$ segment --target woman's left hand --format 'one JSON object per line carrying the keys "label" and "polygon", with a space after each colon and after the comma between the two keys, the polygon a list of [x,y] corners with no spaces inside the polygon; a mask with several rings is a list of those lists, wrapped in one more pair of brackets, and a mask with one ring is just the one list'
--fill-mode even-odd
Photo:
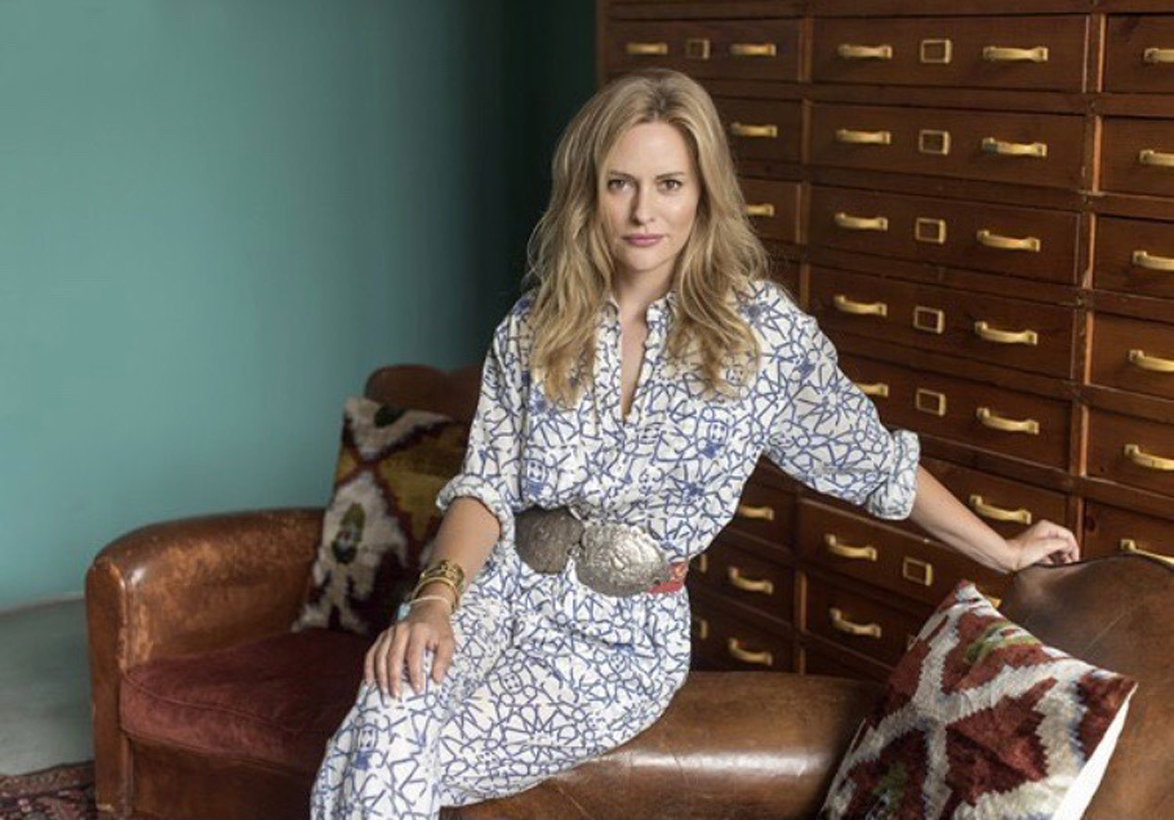
{"label": "woman's left hand", "polygon": [[1012,551],[1014,564],[1008,571],[1016,572],[1030,565],[1040,563],[1057,565],[1075,562],[1080,559],[1080,547],[1073,533],[1065,527],[1046,520],[1040,520],[1017,536],[1006,540]]}

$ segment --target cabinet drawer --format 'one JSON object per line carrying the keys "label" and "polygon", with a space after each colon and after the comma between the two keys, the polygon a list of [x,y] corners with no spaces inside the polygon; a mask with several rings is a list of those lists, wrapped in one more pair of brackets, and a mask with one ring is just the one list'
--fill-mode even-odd
{"label": "cabinet drawer", "polygon": [[1091,381],[1097,384],[1170,398],[1174,398],[1174,326],[1162,323],[1121,317],[1097,312],[1093,319]]}
{"label": "cabinet drawer", "polygon": [[[1066,402],[1006,389],[999,386],[950,377],[844,354],[839,363],[844,373],[872,398],[885,424],[953,441],[968,447],[991,451],[1057,468],[1065,468],[1069,462],[1070,408]],[[1019,510],[1023,505],[1015,504],[1007,510]]]}
{"label": "cabinet drawer", "polygon": [[1071,212],[1005,206],[823,186],[812,187],[809,226],[810,244],[823,246],[1064,283],[1077,282],[1077,244],[1079,233],[1079,215]]}
{"label": "cabinet drawer", "polygon": [[1150,516],[1088,500],[1085,504],[1084,534],[1082,556],[1088,558],[1136,550],[1174,557],[1174,521]]}
{"label": "cabinet drawer", "polygon": [[919,617],[881,603],[873,598],[839,588],[824,580],[808,577],[806,622],[808,631],[839,645],[889,664],[895,664],[904,654],[909,641],[915,637],[933,608],[925,606],[923,615]]}
{"label": "cabinet drawer", "polygon": [[886,682],[892,672],[890,667],[871,659],[861,657],[845,651],[840,647],[809,636],[801,649],[803,674],[808,674],[857,679],[867,679]]}
{"label": "cabinet drawer", "polygon": [[1105,53],[1105,89],[1109,91],[1170,93],[1174,88],[1174,16],[1128,15],[1108,17]]}
{"label": "cabinet drawer", "polygon": [[1144,419],[1112,413],[1096,408],[1089,408],[1088,474],[1094,476],[1174,496],[1174,427]]}
{"label": "cabinet drawer", "polygon": [[1063,378],[1071,378],[1076,310],[1058,305],[1027,302],[825,268],[811,268],[810,309],[824,329],[877,337],[886,341],[976,359]]}
{"label": "cabinet drawer", "polygon": [[671,67],[701,79],[752,79],[796,82],[799,78],[799,47],[801,32],[801,21],[792,18],[745,21],[712,21],[609,22],[605,60],[611,72],[625,72],[652,66]]}
{"label": "cabinet drawer", "polygon": [[1170,298],[1174,296],[1174,223],[1107,217],[1099,217],[1097,221],[1094,283],[1097,288]]}
{"label": "cabinet drawer", "polygon": [[812,75],[815,82],[867,83],[978,88],[1044,89],[1082,91],[1086,36],[1086,17],[1072,16],[876,18],[815,19]]}
{"label": "cabinet drawer", "polygon": [[1005,584],[1005,577],[925,538],[814,502],[803,499],[799,506],[798,546],[804,557],[813,563],[935,607],[963,578],[972,580],[986,592],[1000,595]]}
{"label": "cabinet drawer", "polygon": [[773,486],[762,483],[753,477],[745,483],[734,517],[726,526],[723,531],[747,537],[785,553],[790,550],[795,500],[793,494]]}
{"label": "cabinet drawer", "polygon": [[714,101],[727,131],[731,149],[736,160],[746,159],[796,163],[800,160],[802,132],[802,105],[798,102],[715,97]]}
{"label": "cabinet drawer", "polygon": [[729,669],[780,671],[791,671],[794,666],[794,638],[769,631],[735,616],[705,601],[696,601],[692,617],[693,651],[701,653],[716,664]]}
{"label": "cabinet drawer", "polygon": [[922,465],[990,527],[1006,537],[1017,535],[1026,527],[1041,520],[1075,526],[1075,522],[1068,521],[1067,497],[1061,493],[928,457],[922,457]]}
{"label": "cabinet drawer", "polygon": [[690,571],[696,582],[727,599],[736,601],[781,621],[789,622],[793,621],[793,569],[788,566],[774,563],[733,545],[727,540],[718,539],[707,551],[693,559]]}
{"label": "cabinet drawer", "polygon": [[740,181],[746,205],[746,211],[761,238],[795,244],[799,242],[799,220],[801,196],[801,185],[796,182],[742,177]]}
{"label": "cabinet drawer", "polygon": [[1102,128],[1101,189],[1112,191],[1174,196],[1174,120],[1105,117]]}
{"label": "cabinet drawer", "polygon": [[811,163],[818,165],[966,178],[1039,186],[1081,187],[1084,180],[1084,124],[1080,116],[814,103],[812,110]]}

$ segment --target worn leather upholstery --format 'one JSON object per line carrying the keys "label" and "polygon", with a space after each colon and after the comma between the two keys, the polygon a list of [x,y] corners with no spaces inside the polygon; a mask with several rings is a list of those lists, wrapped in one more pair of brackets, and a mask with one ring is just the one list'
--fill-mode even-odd
{"label": "worn leather upholstery", "polygon": [[[86,580],[98,803],[105,817],[304,819],[317,754],[353,696],[364,646],[354,637],[320,630],[294,637],[287,632],[302,599],[320,534],[322,509],[294,509],[209,516],[147,526],[117,539],[98,553]],[[452,820],[504,818],[795,818],[812,816],[858,720],[874,701],[876,686],[852,681],[768,673],[693,673],[659,722],[622,748],[513,797],[444,812]],[[1123,556],[1068,568],[1028,570],[1019,576],[1003,608],[1044,639],[1090,661],[1130,674],[1141,682],[1121,744],[1088,818],[1174,816],[1169,771],[1173,771],[1170,657],[1174,570],[1140,556]],[[378,370],[368,381],[367,396],[470,418],[476,401],[478,371],[472,367],[448,375],[420,366]]]}

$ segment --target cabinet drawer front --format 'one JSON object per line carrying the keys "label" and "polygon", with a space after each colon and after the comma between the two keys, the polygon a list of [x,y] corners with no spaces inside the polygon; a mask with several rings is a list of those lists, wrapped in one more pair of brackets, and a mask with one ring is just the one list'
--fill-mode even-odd
{"label": "cabinet drawer front", "polygon": [[1092,381],[1097,384],[1156,395],[1174,399],[1174,326],[1162,323],[1121,317],[1109,314],[1096,313],[1093,321],[1092,366]]}
{"label": "cabinet drawer front", "polygon": [[828,104],[815,103],[812,108],[811,163],[818,165],[955,177],[1042,186],[1079,187],[1083,184],[1083,119],[1078,116]]}
{"label": "cabinet drawer front", "polygon": [[924,616],[918,617],[885,605],[869,597],[839,588],[824,580],[808,577],[806,623],[808,631],[834,643],[889,664],[895,664],[904,654],[911,638],[917,635],[925,619],[932,611],[932,607],[926,607]]}
{"label": "cabinet drawer front", "polygon": [[932,606],[936,605],[964,578],[976,581],[986,592],[1002,591],[1002,576],[924,538],[808,500],[802,500],[799,506],[798,546],[805,558],[813,563]]}
{"label": "cabinet drawer front", "polygon": [[1027,302],[825,268],[811,268],[810,309],[825,330],[872,336],[891,342],[996,363],[1027,371],[1068,378],[1072,375],[1072,350],[1075,328],[1075,309],[1055,305]]}
{"label": "cabinet drawer front", "polygon": [[1080,16],[1016,17],[1012,25],[1005,17],[868,18],[816,19],[814,29],[812,74],[814,81],[987,88],[1082,90],[1086,36],[1085,18]]}
{"label": "cabinet drawer front", "polygon": [[1091,408],[1089,416],[1088,474],[1094,476],[1174,496],[1174,427],[1143,419],[1111,413],[1097,408]]}
{"label": "cabinet drawer front", "polygon": [[794,640],[790,637],[775,633],[730,614],[699,596],[693,605],[692,628],[694,650],[723,668],[766,671],[791,671],[794,666]]}
{"label": "cabinet drawer front", "polygon": [[798,102],[715,97],[714,101],[725,126],[734,158],[799,163],[802,134],[802,105]]}
{"label": "cabinet drawer front", "polygon": [[1114,16],[1108,18],[1105,54],[1105,90],[1119,92],[1146,92],[1169,93],[1174,87],[1174,16]]}
{"label": "cabinet drawer front", "polygon": [[762,483],[753,477],[745,484],[734,516],[722,532],[732,532],[742,537],[747,537],[785,553],[789,553],[793,526],[795,498],[793,494],[773,486]]}
{"label": "cabinet drawer front", "polygon": [[1170,298],[1174,296],[1174,223],[1106,217],[1099,217],[1097,221],[1094,283],[1097,288]]}
{"label": "cabinet drawer front", "polygon": [[1101,168],[1101,189],[1112,191],[1174,196],[1174,121],[1107,117],[1103,121]]}
{"label": "cabinet drawer front", "polygon": [[753,79],[796,82],[799,78],[801,22],[794,18],[745,21],[704,21],[610,22],[606,58],[609,69],[614,72],[631,71],[650,66],[672,67],[702,79]]}
{"label": "cabinet drawer front", "polygon": [[1061,493],[929,457],[922,457],[922,465],[990,527],[1006,537],[1020,534],[1025,527],[1042,520],[1063,524],[1075,524],[1068,520],[1067,497]]}
{"label": "cabinet drawer front", "polygon": [[1147,515],[1089,500],[1085,505],[1083,548],[1083,557],[1088,558],[1137,550],[1165,556],[1174,556],[1174,521]]}
{"label": "cabinet drawer front", "polygon": [[718,539],[707,551],[693,559],[690,572],[698,583],[729,600],[734,600],[779,620],[789,622],[793,621],[793,570],[788,566],[774,563],[733,545],[727,540]]}
{"label": "cabinet drawer front", "polygon": [[810,244],[1025,277],[1045,281],[1074,284],[1077,280],[1078,213],[1006,206],[813,185],[809,220]]}
{"label": "cabinet drawer front", "polygon": [[[873,398],[883,421],[888,425],[950,440],[966,447],[991,451],[1057,468],[1065,468],[1069,460],[1070,423],[1069,405],[1065,402],[1010,390],[994,385],[909,369],[885,362],[843,355],[839,363],[844,373]],[[1006,508],[1018,510],[1023,504],[1014,504]],[[1035,429],[1006,429],[1008,426]]]}
{"label": "cabinet drawer front", "polygon": [[759,235],[763,238],[795,244],[799,242],[799,221],[801,190],[799,182],[760,179],[743,177],[740,181],[748,214]]}

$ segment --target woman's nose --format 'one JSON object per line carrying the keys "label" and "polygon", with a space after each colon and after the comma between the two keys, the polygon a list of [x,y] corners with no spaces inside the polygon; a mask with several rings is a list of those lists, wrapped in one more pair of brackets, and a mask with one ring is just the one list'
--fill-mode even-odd
{"label": "woman's nose", "polygon": [[632,211],[631,215],[634,222],[642,225],[647,223],[651,217],[651,196],[647,189],[641,188],[636,191],[632,201]]}

